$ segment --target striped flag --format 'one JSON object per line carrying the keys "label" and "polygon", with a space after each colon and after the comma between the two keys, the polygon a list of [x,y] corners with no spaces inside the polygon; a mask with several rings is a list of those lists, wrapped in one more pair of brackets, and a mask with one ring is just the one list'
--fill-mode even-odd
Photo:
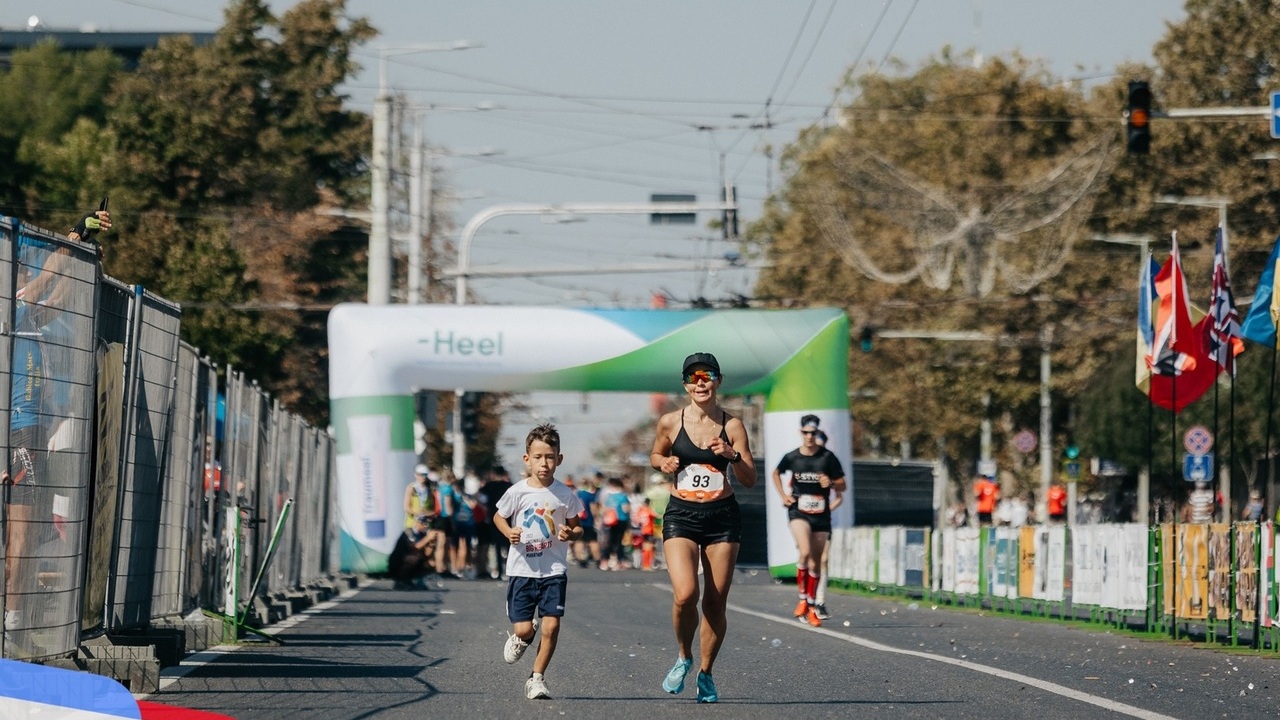
{"label": "striped flag", "polygon": [[1218,366],[1205,352],[1206,340],[1214,319],[1190,305],[1175,237],[1170,257],[1163,267],[1157,268],[1153,260],[1147,259],[1142,270],[1139,291],[1136,384],[1155,405],[1177,413],[1202,396],[1213,384],[1219,372]]}
{"label": "striped flag", "polygon": [[1176,376],[1194,369],[1196,365],[1196,355],[1184,351],[1190,348],[1193,338],[1190,304],[1186,288],[1175,231],[1172,240],[1172,247],[1169,259],[1155,277],[1155,284],[1159,299],[1155,321],[1155,336],[1148,362],[1155,375]]}
{"label": "striped flag", "polygon": [[1154,304],[1158,297],[1153,277],[1159,272],[1159,264],[1148,255],[1142,266],[1139,282],[1136,345],[1136,365],[1135,384],[1146,394],[1150,394],[1151,369],[1148,362],[1154,343]]}
{"label": "striped flag", "polygon": [[1225,234],[1223,227],[1219,227],[1216,235],[1213,268],[1210,314],[1213,318],[1206,341],[1206,350],[1219,368],[1234,377],[1236,369],[1235,356],[1244,351],[1243,337],[1240,316],[1236,308],[1226,263]]}

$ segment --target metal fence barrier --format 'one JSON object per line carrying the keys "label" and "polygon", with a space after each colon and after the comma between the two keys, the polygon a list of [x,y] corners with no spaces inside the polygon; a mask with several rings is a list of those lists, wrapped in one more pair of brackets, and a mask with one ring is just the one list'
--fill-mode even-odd
{"label": "metal fence barrier", "polygon": [[241,372],[218,367],[180,339],[181,307],[146,290],[103,276],[94,248],[8,218],[0,218],[0,448],[6,460],[0,485],[0,606],[4,619],[0,656],[38,661],[71,656],[93,638],[149,631],[203,609],[242,619],[253,615],[254,598],[244,597],[268,555],[272,534],[286,507],[297,505],[280,525],[279,546],[259,595],[270,599],[333,578],[333,445],[328,434],[282,409]]}
{"label": "metal fence barrier", "polygon": [[938,602],[1067,620],[1091,621],[1132,630],[1280,651],[1280,528],[1271,523],[1167,524],[1151,527],[1140,524],[1041,525],[1014,527],[913,528],[898,526],[841,528],[832,532],[828,571],[833,584],[925,598]]}

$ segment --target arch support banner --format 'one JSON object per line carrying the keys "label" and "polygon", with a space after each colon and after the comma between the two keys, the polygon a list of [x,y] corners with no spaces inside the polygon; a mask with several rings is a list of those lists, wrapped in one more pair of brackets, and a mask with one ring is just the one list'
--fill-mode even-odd
{"label": "arch support banner", "polygon": [[[765,448],[755,448],[759,463],[773,462],[798,444],[796,419],[806,412],[818,413],[846,472],[850,471],[848,403],[848,319],[842,310],[831,308],[792,310],[602,310],[543,307],[348,304],[335,307],[329,318],[331,420],[337,444],[342,569],[349,571],[382,572],[403,522],[400,500],[414,467],[412,394],[417,390],[540,391],[679,392],[679,363],[691,352],[710,351],[718,357],[724,376],[722,394],[761,394],[766,398]],[[775,497],[769,488],[770,567],[795,564],[795,551],[779,541],[775,559]],[[847,525],[851,518],[847,504],[836,523]],[[789,539],[784,516],[780,533]],[[764,465],[766,484],[773,467]]]}

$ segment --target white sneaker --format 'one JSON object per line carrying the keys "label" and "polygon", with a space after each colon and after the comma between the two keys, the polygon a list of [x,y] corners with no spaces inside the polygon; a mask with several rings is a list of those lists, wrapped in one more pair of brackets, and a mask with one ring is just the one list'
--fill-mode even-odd
{"label": "white sneaker", "polygon": [[505,644],[503,653],[504,659],[508,664],[513,664],[521,658],[530,643],[524,641],[514,634],[509,634]]}
{"label": "white sneaker", "polygon": [[542,677],[538,676],[533,676],[528,679],[525,686],[526,692],[526,697],[531,700],[536,699],[552,699],[548,688]]}

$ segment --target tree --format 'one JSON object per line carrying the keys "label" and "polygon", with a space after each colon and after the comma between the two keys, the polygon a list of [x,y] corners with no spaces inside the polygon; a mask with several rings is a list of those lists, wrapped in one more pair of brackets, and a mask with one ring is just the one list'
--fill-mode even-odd
{"label": "tree", "polygon": [[763,273],[755,294],[779,305],[834,304],[847,308],[855,328],[984,332],[993,341],[960,343],[935,340],[877,341],[873,353],[852,353],[850,369],[855,421],[875,435],[933,452],[941,438],[952,460],[977,458],[977,422],[987,394],[1002,433],[1037,425],[1041,335],[1052,327],[1056,393],[1066,395],[1086,383],[1099,363],[1096,350],[1115,329],[1097,311],[1102,299],[1113,294],[1110,269],[1083,273],[1073,249],[1091,207],[1091,189],[1117,157],[1108,125],[1096,121],[1090,102],[1077,88],[1062,85],[1037,64],[1019,57],[991,60],[979,68],[946,50],[911,75],[864,74],[850,81],[856,99],[842,110],[838,126],[809,128],[783,155],[789,181],[748,235],[768,253],[774,267]]}
{"label": "tree", "polygon": [[293,308],[363,297],[363,277],[353,272],[362,250],[343,236],[343,221],[315,214],[318,205],[343,206],[360,199],[369,126],[366,116],[346,108],[338,87],[356,71],[351,51],[374,34],[366,20],[344,18],[345,0],[303,0],[277,19],[261,0],[238,0],[227,7],[226,22],[209,45],[199,47],[186,37],[168,38],[144,55],[136,72],[119,81],[106,126],[116,146],[110,161],[117,182],[127,189],[111,207],[118,212],[117,234],[107,251],[108,271],[142,284],[184,305],[183,335],[218,361],[232,363],[257,378],[290,406],[318,423],[327,413],[327,388],[322,370],[325,339],[323,313]]}
{"label": "tree", "polygon": [[[123,68],[120,60],[104,49],[75,54],[62,52],[52,41],[43,42],[30,49],[14,51],[9,70],[0,74],[0,115],[6,119],[0,130],[0,212],[59,229],[70,216],[85,209],[78,201],[76,190],[86,162],[85,152],[94,146],[81,143],[105,123],[110,87]],[[61,145],[67,136],[80,155],[75,158],[49,158],[48,151]]]}

